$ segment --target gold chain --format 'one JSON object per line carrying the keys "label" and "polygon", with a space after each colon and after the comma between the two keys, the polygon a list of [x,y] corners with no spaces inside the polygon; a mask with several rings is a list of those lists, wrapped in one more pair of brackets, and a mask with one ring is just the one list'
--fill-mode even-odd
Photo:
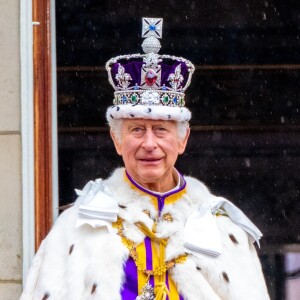
{"label": "gold chain", "polygon": [[123,220],[119,217],[116,222],[112,223],[113,228],[117,229],[118,230],[118,234],[121,238],[122,242],[126,247],[129,251],[130,255],[133,259],[138,270],[149,276],[156,275],[161,275],[167,272],[167,270],[175,266],[175,264],[180,263],[184,263],[187,259],[188,254],[185,254],[181,255],[174,259],[168,261],[156,267],[152,270],[147,270],[145,264],[145,262],[140,261],[137,250],[136,251],[136,246],[134,242],[126,238],[123,232]]}

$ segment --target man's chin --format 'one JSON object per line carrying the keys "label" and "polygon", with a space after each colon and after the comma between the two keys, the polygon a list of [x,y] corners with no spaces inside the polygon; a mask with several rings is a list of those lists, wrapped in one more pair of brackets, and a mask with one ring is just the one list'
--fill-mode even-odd
{"label": "man's chin", "polygon": [[145,169],[144,169],[140,172],[137,173],[139,178],[144,182],[147,183],[152,183],[159,182],[163,176],[163,172],[160,171],[162,170],[157,170],[157,166],[156,168],[149,167]]}

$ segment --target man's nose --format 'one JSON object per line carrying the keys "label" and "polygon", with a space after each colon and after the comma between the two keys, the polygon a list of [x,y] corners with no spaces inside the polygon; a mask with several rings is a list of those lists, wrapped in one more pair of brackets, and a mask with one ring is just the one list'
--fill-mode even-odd
{"label": "man's nose", "polygon": [[156,136],[155,135],[151,129],[147,129],[143,137],[143,145],[142,145],[145,150],[150,151],[154,150],[157,146],[156,140]]}

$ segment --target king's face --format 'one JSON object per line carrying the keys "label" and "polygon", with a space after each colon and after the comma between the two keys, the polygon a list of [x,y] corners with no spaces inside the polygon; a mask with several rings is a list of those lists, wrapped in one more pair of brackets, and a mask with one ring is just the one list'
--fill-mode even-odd
{"label": "king's face", "polygon": [[179,139],[178,134],[177,123],[174,121],[150,120],[140,119],[125,119],[123,123],[120,142],[113,137],[117,153],[122,156],[126,170],[135,181],[146,188],[160,192],[168,191],[174,187],[174,177],[173,168],[177,159],[178,155],[183,153],[185,149],[188,137],[188,131],[185,139]]}

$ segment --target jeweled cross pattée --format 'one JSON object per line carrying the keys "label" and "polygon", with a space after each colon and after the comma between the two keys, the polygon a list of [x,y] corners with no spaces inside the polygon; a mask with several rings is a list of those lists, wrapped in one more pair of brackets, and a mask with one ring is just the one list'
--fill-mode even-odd
{"label": "jeweled cross patt\u00e9e", "polygon": [[154,37],[157,38],[162,38],[162,31],[163,19],[161,18],[143,18],[142,23],[142,38]]}

